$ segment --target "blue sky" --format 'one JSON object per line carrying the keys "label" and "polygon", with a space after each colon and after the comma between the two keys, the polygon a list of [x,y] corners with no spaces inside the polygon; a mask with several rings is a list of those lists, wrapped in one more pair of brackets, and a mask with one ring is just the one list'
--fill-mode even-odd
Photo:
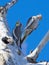
{"label": "blue sky", "polygon": [[[24,51],[23,51],[26,55],[29,54],[30,50],[32,50],[36,48],[36,47],[44,36],[49,29],[49,0],[18,0],[18,1],[13,7],[8,10],[7,14],[7,18],[10,29],[12,31],[17,21],[19,20],[23,25],[25,27],[26,24],[29,17],[39,14],[42,14],[42,20],[41,20],[39,25],[37,29],[33,32],[32,33],[28,38],[27,36],[26,42],[25,40],[22,46],[22,47]],[[44,61],[42,60],[47,61],[49,61],[49,43],[48,41],[45,47],[44,47],[39,56],[37,60],[38,61]],[[4,5],[9,1],[11,0],[0,0],[0,6],[3,5]]]}

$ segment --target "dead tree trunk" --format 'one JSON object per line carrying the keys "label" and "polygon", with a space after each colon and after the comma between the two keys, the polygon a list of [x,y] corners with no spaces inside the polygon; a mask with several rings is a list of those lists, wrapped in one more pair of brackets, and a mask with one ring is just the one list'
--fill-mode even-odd
{"label": "dead tree trunk", "polygon": [[[11,3],[8,3],[8,4],[7,3],[5,7],[0,7],[0,65],[49,65],[49,63],[48,62],[39,62],[39,63],[35,63],[35,62],[33,62],[33,59],[32,62],[28,61],[27,56],[26,57],[23,55],[22,51],[21,54],[19,54],[19,51],[17,46],[14,40],[13,40],[13,37],[11,35],[7,27],[6,23],[7,23],[5,14],[7,10],[10,8],[12,5],[15,4],[16,0],[12,0]],[[6,38],[3,40],[3,38]],[[29,58],[31,58],[30,56]],[[7,41],[5,42],[5,41]],[[7,43],[6,43],[7,42]],[[21,51],[21,50],[20,51]]]}

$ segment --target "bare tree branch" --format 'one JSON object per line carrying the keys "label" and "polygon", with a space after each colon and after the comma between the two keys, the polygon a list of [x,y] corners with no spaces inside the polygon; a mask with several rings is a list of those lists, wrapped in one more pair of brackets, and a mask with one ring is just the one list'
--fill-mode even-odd
{"label": "bare tree branch", "polygon": [[8,3],[4,6],[6,9],[7,10],[14,5],[17,1],[18,0],[10,0],[12,1]]}
{"label": "bare tree branch", "polygon": [[44,37],[36,48],[32,53],[27,56],[27,58],[30,62],[31,59],[35,61],[36,61],[37,58],[42,49],[49,40],[49,30],[46,35]]}

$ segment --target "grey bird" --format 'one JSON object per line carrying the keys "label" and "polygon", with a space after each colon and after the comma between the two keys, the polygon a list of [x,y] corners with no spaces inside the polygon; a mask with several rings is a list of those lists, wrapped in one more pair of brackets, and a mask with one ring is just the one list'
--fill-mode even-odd
{"label": "grey bird", "polygon": [[23,42],[26,38],[26,37],[32,33],[32,31],[34,31],[38,26],[40,19],[41,21],[42,15],[41,14],[39,15],[30,17],[27,23],[22,36],[21,39],[21,43],[23,43]]}
{"label": "grey bird", "polygon": [[21,30],[22,24],[20,22],[16,22],[16,26],[14,30],[13,31],[13,37],[15,40],[18,47],[21,48],[20,38],[21,38],[22,31]]}

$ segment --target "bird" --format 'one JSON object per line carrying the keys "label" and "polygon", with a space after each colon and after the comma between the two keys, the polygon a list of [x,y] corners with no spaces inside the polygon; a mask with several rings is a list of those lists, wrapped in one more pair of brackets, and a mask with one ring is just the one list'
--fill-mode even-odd
{"label": "bird", "polygon": [[16,25],[13,31],[13,37],[15,40],[18,47],[21,48],[20,37],[21,39],[22,30],[21,32],[22,24],[20,22],[16,22]]}
{"label": "bird", "polygon": [[24,29],[24,32],[21,34],[23,34],[21,38],[21,43],[23,43],[23,42],[26,38],[28,36],[35,30],[36,30],[36,29],[38,26],[39,22],[42,18],[42,15],[40,13],[39,15],[33,16],[29,18],[26,25]]}

